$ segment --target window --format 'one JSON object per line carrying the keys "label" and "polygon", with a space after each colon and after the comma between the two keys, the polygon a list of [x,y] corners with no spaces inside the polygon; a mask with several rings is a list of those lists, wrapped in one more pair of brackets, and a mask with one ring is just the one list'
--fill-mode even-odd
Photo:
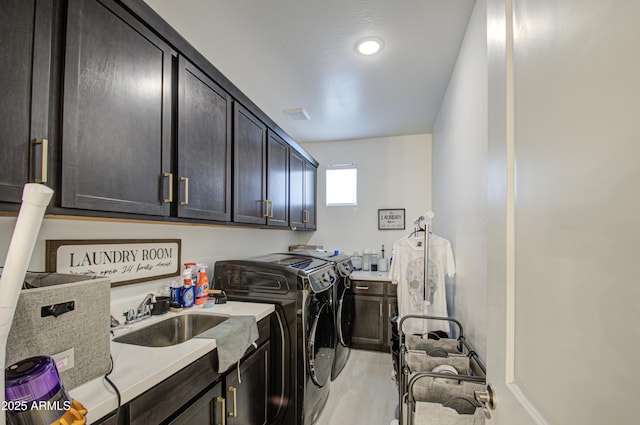
{"label": "window", "polygon": [[326,171],[326,206],[357,206],[357,168],[352,164],[345,165],[331,165]]}

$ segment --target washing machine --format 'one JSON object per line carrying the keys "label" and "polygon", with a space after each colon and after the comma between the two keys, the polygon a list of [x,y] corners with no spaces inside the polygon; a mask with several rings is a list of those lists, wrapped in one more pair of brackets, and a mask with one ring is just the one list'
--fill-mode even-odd
{"label": "washing machine", "polygon": [[272,316],[272,347],[276,347],[272,360],[271,412],[270,416],[276,418],[274,424],[299,425],[311,425],[320,414],[328,399],[336,345],[335,317],[332,306],[333,287],[337,280],[333,265],[328,261],[291,254],[272,254],[245,260],[228,260],[216,262],[214,269],[214,287],[225,291],[230,300],[273,303],[277,314]]}
{"label": "washing machine", "polygon": [[336,327],[336,347],[333,367],[332,368],[332,380],[336,379],[347,363],[350,351],[351,338],[355,311],[354,298],[348,295],[352,294],[348,277],[352,272],[354,268],[350,257],[341,253],[332,253],[320,250],[296,250],[292,251],[297,255],[321,259],[329,262],[333,265],[337,278],[336,282],[333,287],[333,304]]}

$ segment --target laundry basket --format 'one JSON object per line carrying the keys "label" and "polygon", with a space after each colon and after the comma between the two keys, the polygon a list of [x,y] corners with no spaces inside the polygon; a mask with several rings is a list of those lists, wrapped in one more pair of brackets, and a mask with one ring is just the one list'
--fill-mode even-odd
{"label": "laundry basket", "polygon": [[432,356],[445,356],[448,354],[462,353],[460,346],[460,340],[448,338],[430,339],[425,339],[417,335],[406,335],[405,339],[405,343],[408,350],[414,350],[423,351]]}
{"label": "laundry basket", "polygon": [[452,379],[444,379],[438,373],[428,372],[420,372],[412,375],[408,385],[407,406],[408,419],[406,425],[484,425],[485,418],[482,406],[475,398],[475,392],[484,390],[484,377],[459,375]]}
{"label": "laundry basket", "polygon": [[[475,425],[484,423],[484,416],[480,404],[475,399],[475,391],[484,391],[485,369],[475,352],[465,339],[462,324],[456,319],[430,316],[406,316],[399,321],[398,330],[400,342],[398,360],[399,373],[397,379],[399,394],[399,425]],[[403,321],[408,318],[427,320],[449,320],[458,326],[460,337],[456,339],[448,338],[447,334],[425,337],[418,335],[405,335],[403,331]]]}

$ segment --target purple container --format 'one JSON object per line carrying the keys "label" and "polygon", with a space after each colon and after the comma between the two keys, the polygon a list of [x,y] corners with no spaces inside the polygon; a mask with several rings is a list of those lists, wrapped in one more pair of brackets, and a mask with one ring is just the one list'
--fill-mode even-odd
{"label": "purple container", "polygon": [[71,400],[61,383],[55,363],[52,358],[44,356],[37,356],[22,360],[5,368],[5,396],[7,411],[7,417],[9,425],[48,425],[60,418],[71,405]]}
{"label": "purple container", "polygon": [[62,388],[56,366],[52,358],[44,356],[38,356],[25,359],[11,365],[5,369],[5,400],[33,402],[34,401],[46,401],[51,399]]}

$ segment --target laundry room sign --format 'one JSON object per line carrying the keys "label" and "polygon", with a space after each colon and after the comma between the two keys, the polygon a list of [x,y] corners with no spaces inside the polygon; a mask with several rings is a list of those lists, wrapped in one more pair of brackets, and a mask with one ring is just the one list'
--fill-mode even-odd
{"label": "laundry room sign", "polygon": [[378,230],[401,230],[405,229],[405,209],[378,209]]}
{"label": "laundry room sign", "polygon": [[46,267],[49,272],[86,275],[110,278],[112,286],[117,286],[180,275],[181,239],[161,239],[159,240],[46,240]]}

